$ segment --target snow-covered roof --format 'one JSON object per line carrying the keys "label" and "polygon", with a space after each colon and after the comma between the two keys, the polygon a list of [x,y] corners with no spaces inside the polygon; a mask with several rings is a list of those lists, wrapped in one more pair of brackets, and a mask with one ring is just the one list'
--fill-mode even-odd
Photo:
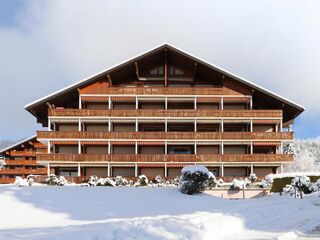
{"label": "snow-covered roof", "polygon": [[302,106],[267,89],[246,79],[232,73],[226,70],[200,58],[193,55],[185,51],[171,45],[167,43],[165,43],[158,46],[139,55],[124,61],[121,63],[111,67],[98,73],[88,77],[80,81],[70,85],[64,88],[28,104],[25,107],[26,110],[30,110],[33,107],[49,100],[57,96],[73,89],[76,89],[92,80],[93,79],[106,74],[121,67],[126,64],[133,62],[133,63],[139,59],[147,55],[162,49],[167,48],[177,52],[202,64],[208,67],[218,71],[242,83],[266,94],[281,101],[286,103],[291,106],[300,110],[303,111],[306,109]]}
{"label": "snow-covered roof", "polygon": [[19,145],[31,140],[37,137],[35,136],[37,135],[34,135],[30,137],[22,140],[9,146],[5,148],[0,150],[0,154],[1,154],[17,146],[19,146]]}

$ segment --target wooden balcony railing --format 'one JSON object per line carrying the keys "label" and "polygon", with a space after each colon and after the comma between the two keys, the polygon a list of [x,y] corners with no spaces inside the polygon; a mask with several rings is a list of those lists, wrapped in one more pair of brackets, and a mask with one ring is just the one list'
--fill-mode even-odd
{"label": "wooden balcony railing", "polygon": [[[91,90],[87,89],[88,90],[82,90],[80,94],[91,94],[124,95],[228,95],[235,93],[225,88],[216,88],[210,87],[212,88],[203,87],[191,88],[193,87],[187,88],[176,88],[154,87],[136,87],[132,88],[126,87],[109,87],[107,88],[99,88]],[[238,95],[241,96],[243,95]]]}
{"label": "wooden balcony railing", "polygon": [[42,174],[47,174],[47,168],[30,169],[22,168],[17,168],[13,169],[1,169],[0,171],[0,175],[26,175],[35,174],[33,175]]}
{"label": "wooden balcony railing", "polygon": [[150,140],[216,140],[280,140],[289,140],[293,139],[293,133],[289,132],[90,132],[68,131],[37,131],[37,139],[103,139],[127,139]]}
{"label": "wooden balcony railing", "polygon": [[39,164],[35,161],[37,160],[28,160],[24,159],[20,159],[18,160],[5,160],[5,164],[9,166],[35,166]]}
{"label": "wooden balcony railing", "polygon": [[36,155],[37,154],[33,151],[10,151],[10,156],[20,156],[31,157]]}
{"label": "wooden balcony railing", "polygon": [[7,184],[14,183],[15,179],[16,178],[0,178],[0,184]]}
{"label": "wooden balcony railing", "polygon": [[67,117],[71,116],[78,117],[91,117],[95,116],[104,117],[232,117],[236,118],[241,117],[248,117],[246,118],[258,117],[262,118],[269,117],[282,118],[282,110],[197,110],[187,109],[183,110],[173,109],[158,109],[154,110],[146,109],[137,109],[139,110],[131,109],[126,110],[114,109],[106,110],[84,109],[48,109],[48,116],[63,116]]}
{"label": "wooden balcony railing", "polygon": [[117,154],[113,155],[84,154],[37,154],[37,161],[76,162],[152,162],[209,162],[274,162],[288,162],[293,161],[293,156],[286,154],[232,154],[228,155],[210,154],[204,155],[182,154],[170,154],[166,155],[162,154]]}

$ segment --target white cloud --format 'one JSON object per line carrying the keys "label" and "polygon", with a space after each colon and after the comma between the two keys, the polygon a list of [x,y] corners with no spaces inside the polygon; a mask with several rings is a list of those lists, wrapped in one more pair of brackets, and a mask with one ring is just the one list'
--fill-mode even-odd
{"label": "white cloud", "polygon": [[24,105],[51,92],[140,53],[164,42],[168,42],[239,75],[279,93],[303,105],[308,109],[305,118],[315,118],[320,116],[320,107],[318,94],[320,70],[318,66],[320,59],[320,50],[318,46],[320,41],[320,17],[317,10],[320,5],[318,1],[227,1],[158,1],[66,1],[28,2],[18,17],[20,25],[15,28],[0,28],[0,79],[2,86],[0,98],[2,113],[0,135],[4,138],[19,138],[32,133],[35,126],[35,119],[23,110]]}

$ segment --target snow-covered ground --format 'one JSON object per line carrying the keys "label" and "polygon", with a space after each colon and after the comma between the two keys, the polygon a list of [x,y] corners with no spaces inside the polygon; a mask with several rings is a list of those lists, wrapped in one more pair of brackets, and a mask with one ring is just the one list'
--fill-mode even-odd
{"label": "snow-covered ground", "polygon": [[320,225],[320,199],[317,195],[307,196],[302,200],[289,197],[276,195],[257,199],[231,200],[216,198],[206,194],[193,195],[191,196],[180,193],[177,188],[123,187],[81,187],[77,186],[55,187],[34,187],[18,188],[11,185],[0,186],[0,239],[69,239],[85,240],[116,239],[219,239],[295,239],[299,232],[312,230]]}

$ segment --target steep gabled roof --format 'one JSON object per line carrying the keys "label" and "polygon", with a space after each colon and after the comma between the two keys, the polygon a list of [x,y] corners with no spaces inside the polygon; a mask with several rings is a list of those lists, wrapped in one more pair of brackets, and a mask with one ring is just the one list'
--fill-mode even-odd
{"label": "steep gabled roof", "polygon": [[32,136],[28,138],[22,140],[9,146],[5,148],[0,150],[0,155],[6,152],[7,151],[8,151],[15,148],[20,145],[23,144],[32,140],[35,140],[36,139],[36,135]]}
{"label": "steep gabled roof", "polygon": [[167,49],[182,55],[188,58],[205,66],[221,73],[245,85],[250,87],[255,90],[265,94],[270,97],[278,100],[288,105],[297,110],[297,114],[293,117],[295,117],[305,110],[304,107],[288,99],[281,96],[254,83],[227,71],[210,63],[192,55],[184,51],[172,46],[168,44],[163,44],[159,46],[148,51],[114,66],[78,82],[37,100],[25,106],[25,109],[31,113],[36,116],[32,109],[51,100],[55,99],[63,94],[67,94],[78,89],[88,85],[93,82],[99,78],[108,74],[125,66],[133,64],[137,61],[162,50]]}

